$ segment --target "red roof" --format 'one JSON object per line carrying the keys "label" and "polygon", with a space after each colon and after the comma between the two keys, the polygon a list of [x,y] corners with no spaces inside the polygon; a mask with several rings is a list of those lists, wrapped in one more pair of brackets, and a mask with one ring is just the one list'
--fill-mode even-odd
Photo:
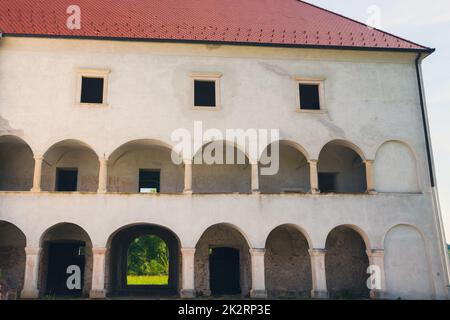
{"label": "red roof", "polygon": [[[240,44],[257,44],[282,46],[359,48],[431,51],[431,49],[378,30],[370,28],[363,24],[302,1],[294,0],[1,0],[0,9],[0,31],[7,36],[34,36],[102,38],[137,40],[201,42]],[[69,5],[78,5],[81,10],[81,30],[71,30],[67,28],[66,21],[69,16],[66,12]]]}

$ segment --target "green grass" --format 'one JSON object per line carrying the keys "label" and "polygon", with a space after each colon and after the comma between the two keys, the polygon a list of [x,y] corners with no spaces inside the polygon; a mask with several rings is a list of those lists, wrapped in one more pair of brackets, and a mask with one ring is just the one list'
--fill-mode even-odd
{"label": "green grass", "polygon": [[168,285],[168,277],[167,275],[147,276],[129,276],[131,275],[127,276],[127,284],[130,285]]}

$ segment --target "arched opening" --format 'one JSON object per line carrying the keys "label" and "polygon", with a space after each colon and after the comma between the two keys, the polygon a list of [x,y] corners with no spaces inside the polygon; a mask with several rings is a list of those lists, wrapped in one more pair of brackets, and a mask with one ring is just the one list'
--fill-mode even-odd
{"label": "arched opening", "polygon": [[126,143],[114,151],[109,158],[109,167],[110,165],[108,190],[114,192],[137,193],[177,193],[183,191],[184,181],[184,173],[183,166],[173,163],[171,156],[172,150],[168,145],[154,140],[137,140]]}
{"label": "arched opening", "polygon": [[197,153],[194,158],[193,167],[193,193],[251,193],[251,167],[248,159],[244,152],[232,145],[224,141],[214,141],[202,147]]}
{"label": "arched opening", "polygon": [[415,156],[409,146],[399,141],[390,141],[383,144],[377,151],[374,166],[374,173],[375,189],[379,192],[394,192],[415,193],[420,192]]}
{"label": "arched opening", "polygon": [[292,144],[286,141],[279,141],[279,151],[278,156],[275,152],[276,148],[271,147],[274,145],[269,145],[266,150],[268,156],[272,158],[272,163],[266,165],[260,164],[260,169],[273,167],[274,157],[278,157],[278,171],[273,175],[265,175],[261,173],[259,181],[260,181],[260,191],[263,193],[280,193],[284,192],[305,193],[310,191],[310,172],[308,160],[302,152]]}
{"label": "arched opening", "polygon": [[370,266],[366,250],[366,245],[364,240],[358,232],[351,228],[346,226],[341,226],[332,230],[329,234],[326,241],[326,251],[325,262],[327,286],[331,298],[336,299],[364,299],[369,298],[370,291],[367,286],[367,280],[369,276],[366,269]]}
{"label": "arched opening", "polygon": [[195,286],[198,296],[208,296],[237,295],[248,296],[251,283],[251,275],[249,246],[243,235],[235,228],[227,224],[219,224],[210,227],[203,233],[196,246],[194,271],[195,273]]}
{"label": "arched opening", "polygon": [[169,249],[166,243],[160,237],[153,235],[145,235],[135,238],[129,245],[127,255],[127,286],[140,285],[155,285],[153,286],[163,285],[167,286],[169,283]]}
{"label": "arched opening", "polygon": [[425,243],[421,234],[416,228],[406,225],[399,225],[389,230],[384,240],[385,256],[386,291],[389,299],[432,299],[434,294],[432,282],[432,275],[430,271]]}
{"label": "arched opening", "polygon": [[40,270],[40,289],[41,293],[47,296],[53,296],[76,297],[88,295],[91,286],[92,278],[92,243],[90,238],[86,231],[78,225],[70,223],[62,223],[54,226],[47,230],[43,235],[41,239],[42,252],[39,270]]}
{"label": "arched opening", "polygon": [[20,229],[14,225],[8,222],[0,220],[0,295],[2,295],[4,299],[15,299],[21,291],[23,287],[25,266],[26,257],[25,255],[26,237]]}
{"label": "arched opening", "polygon": [[309,298],[312,288],[311,260],[309,253],[309,247],[308,240],[299,230],[292,226],[284,225],[273,230],[270,234],[266,242],[265,265],[266,288],[269,296],[276,298]]}
{"label": "arched opening", "polygon": [[366,192],[367,187],[366,178],[366,173],[364,160],[361,152],[354,146],[344,141],[333,141],[324,146],[319,156],[318,169],[319,188],[322,193],[361,193]]}
{"label": "arched opening", "polygon": [[8,136],[0,136],[0,190],[7,191],[28,191],[32,188],[34,167],[33,152],[25,141],[17,137],[8,135]]}
{"label": "arched opening", "polygon": [[42,173],[42,185],[41,187],[43,191],[82,192],[97,192],[98,186],[99,160],[97,154],[86,144],[77,140],[65,140],[55,144],[45,153],[43,162]]}
{"label": "arched opening", "polygon": [[151,295],[165,296],[176,295],[179,289],[180,267],[181,260],[180,255],[180,244],[178,238],[172,231],[160,226],[143,224],[123,228],[115,233],[110,239],[109,243],[109,271],[107,276],[108,290],[111,295],[116,296]]}

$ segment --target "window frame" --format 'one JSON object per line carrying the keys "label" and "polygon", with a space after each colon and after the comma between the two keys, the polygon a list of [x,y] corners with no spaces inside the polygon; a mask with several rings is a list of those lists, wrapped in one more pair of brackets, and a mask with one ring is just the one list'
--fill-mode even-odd
{"label": "window frame", "polygon": [[[76,72],[77,77],[76,102],[76,106],[91,107],[109,107],[108,100],[108,96],[109,78],[110,70],[104,69],[77,69]],[[91,103],[81,102],[82,92],[82,78],[94,78],[103,79],[103,92],[102,103]]]}
{"label": "window frame", "polygon": [[[222,108],[221,101],[221,86],[220,81],[222,77],[222,73],[202,73],[196,72],[190,74],[191,87],[191,91],[190,98],[192,109],[196,110],[211,111],[217,111]],[[215,106],[195,106],[195,81],[200,81],[215,82]]]}
{"label": "window frame", "polygon": [[[325,78],[319,78],[321,77],[313,78],[309,78],[305,77],[295,76],[294,79],[296,87],[296,111],[300,113],[317,113],[322,114],[327,112],[325,105]],[[316,109],[303,109],[301,105],[300,85],[317,85],[319,93],[319,105],[320,109],[314,110]]]}

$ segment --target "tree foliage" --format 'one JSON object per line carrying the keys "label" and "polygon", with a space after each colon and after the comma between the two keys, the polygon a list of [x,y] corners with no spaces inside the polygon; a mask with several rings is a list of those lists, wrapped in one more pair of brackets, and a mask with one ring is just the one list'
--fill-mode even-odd
{"label": "tree foliage", "polygon": [[169,251],[165,242],[159,237],[152,235],[145,235],[137,238],[132,241],[128,250],[127,271],[128,275],[142,276],[163,275],[168,275],[169,265]]}

